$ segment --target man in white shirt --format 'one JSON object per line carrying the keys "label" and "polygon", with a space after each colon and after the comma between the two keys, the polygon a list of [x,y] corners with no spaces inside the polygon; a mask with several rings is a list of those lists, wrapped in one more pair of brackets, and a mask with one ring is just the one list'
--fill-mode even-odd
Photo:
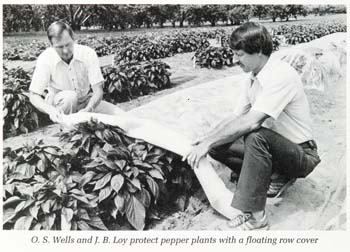
{"label": "man in white shirt", "polygon": [[62,22],[58,21],[51,24],[47,31],[48,38],[52,46],[46,49],[38,58],[30,87],[30,100],[33,105],[41,111],[49,115],[50,119],[54,122],[62,122],[62,114],[69,114],[79,112],[93,112],[116,115],[122,111],[117,106],[102,100],[103,94],[103,86],[104,80],[100,69],[99,62],[96,52],[87,46],[79,45],[74,42],[74,34],[70,26]]}
{"label": "man in white shirt", "polygon": [[[279,60],[274,60],[270,58],[272,51],[272,39],[265,27],[249,21],[233,31],[230,40],[230,44],[244,72],[251,72],[251,77],[244,85],[243,90],[233,116],[223,121],[208,134],[193,144],[193,149],[184,157],[192,167],[197,168],[200,160],[208,154],[213,158],[224,163],[238,173],[238,184],[231,205],[235,209],[241,211],[240,215],[228,222],[230,228],[244,230],[265,229],[269,227],[265,211],[266,199],[268,193],[272,175],[283,178],[281,188],[293,179],[307,176],[320,161],[318,156],[316,143],[312,139],[311,122],[308,102],[304,92],[301,80],[296,71],[288,64]],[[244,143],[240,141],[243,137]]]}

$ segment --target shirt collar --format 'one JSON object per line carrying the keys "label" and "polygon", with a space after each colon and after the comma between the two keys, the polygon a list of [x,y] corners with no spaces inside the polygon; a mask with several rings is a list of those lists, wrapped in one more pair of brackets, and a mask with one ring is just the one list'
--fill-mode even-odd
{"label": "shirt collar", "polygon": [[[79,47],[76,43],[73,44],[74,48],[73,57],[72,61],[75,60],[83,61],[83,56],[82,52]],[[56,65],[60,62],[63,61],[54,48],[52,48],[53,52],[53,61],[54,65]]]}
{"label": "shirt collar", "polygon": [[259,80],[260,83],[264,83],[263,82],[262,80],[272,74],[270,70],[269,69],[272,61],[271,56],[269,58],[263,67],[260,71],[255,77],[252,71],[251,75],[251,79],[253,80],[257,80],[255,79]]}

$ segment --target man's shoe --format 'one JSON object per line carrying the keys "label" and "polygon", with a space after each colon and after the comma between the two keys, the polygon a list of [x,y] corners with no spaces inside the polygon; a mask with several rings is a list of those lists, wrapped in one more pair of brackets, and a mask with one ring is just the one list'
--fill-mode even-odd
{"label": "man's shoe", "polygon": [[239,215],[233,219],[227,222],[227,226],[232,229],[245,231],[258,230],[268,230],[269,226],[266,213],[264,211],[264,214],[262,218],[258,220],[253,217],[251,213],[243,213]]}
{"label": "man's shoe", "polygon": [[267,193],[267,197],[273,197],[277,198],[278,197],[288,188],[292,185],[293,185],[296,180],[296,178],[293,178],[291,179],[284,176],[281,176],[275,179],[272,179],[268,190]]}

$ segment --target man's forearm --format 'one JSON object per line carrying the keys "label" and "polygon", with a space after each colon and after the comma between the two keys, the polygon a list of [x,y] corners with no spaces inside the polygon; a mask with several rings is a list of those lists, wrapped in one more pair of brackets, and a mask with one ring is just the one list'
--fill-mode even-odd
{"label": "man's forearm", "polygon": [[100,103],[103,97],[103,89],[102,87],[103,83],[98,83],[100,84],[97,84],[92,87],[93,93],[93,94],[90,99],[86,107],[87,110],[89,111],[93,111]]}
{"label": "man's forearm", "polygon": [[39,110],[44,113],[49,114],[50,114],[50,111],[55,108],[53,106],[48,104],[40,95],[31,92],[29,95],[30,102]]}
{"label": "man's forearm", "polygon": [[87,108],[91,109],[92,112],[100,103],[102,99],[102,96],[104,95],[97,93],[93,93],[92,97],[90,98],[89,102],[86,107]]}
{"label": "man's forearm", "polygon": [[238,117],[234,117],[230,119],[225,120],[218,126],[216,131],[212,132],[212,134],[208,135],[203,141],[204,144],[210,148],[231,142],[235,141],[240,137],[256,129],[260,128],[261,124],[268,117],[260,112],[258,115],[255,113],[247,113],[249,114],[242,115]]}
{"label": "man's forearm", "polygon": [[237,116],[235,115],[233,115],[225,119],[215,126],[207,135],[208,136],[210,136],[216,134],[224,128],[230,123],[237,119]]}

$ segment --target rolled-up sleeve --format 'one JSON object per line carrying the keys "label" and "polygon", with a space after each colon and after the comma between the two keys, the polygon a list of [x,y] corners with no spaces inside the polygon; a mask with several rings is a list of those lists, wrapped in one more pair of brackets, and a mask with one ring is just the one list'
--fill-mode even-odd
{"label": "rolled-up sleeve", "polygon": [[87,67],[88,73],[88,78],[91,86],[93,86],[99,83],[104,81],[104,79],[101,71],[98,57],[95,51],[91,49],[89,53],[89,62]]}
{"label": "rolled-up sleeve", "polygon": [[31,83],[29,89],[30,91],[38,94],[41,95],[48,86],[50,81],[51,76],[50,73],[50,66],[44,55],[40,55],[37,60]]}

